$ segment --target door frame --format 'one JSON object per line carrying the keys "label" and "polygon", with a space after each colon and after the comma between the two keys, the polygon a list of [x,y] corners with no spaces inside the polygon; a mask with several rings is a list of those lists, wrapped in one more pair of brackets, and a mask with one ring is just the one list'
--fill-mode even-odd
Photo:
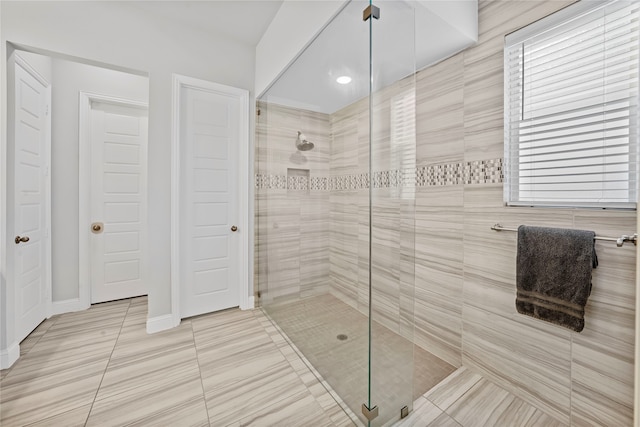
{"label": "door frame", "polygon": [[[239,229],[245,232],[239,233],[240,243],[240,264],[239,305],[242,310],[254,308],[254,299],[249,293],[249,182],[249,92],[246,90],[177,74],[173,74],[172,101],[172,135],[171,158],[171,310],[170,327],[178,326],[181,320],[180,309],[181,272],[179,239],[180,225],[180,185],[182,181],[180,164],[183,142],[181,138],[181,89],[186,88],[202,91],[218,93],[238,99],[240,104],[239,154],[237,167],[239,171],[238,193],[239,207]],[[155,326],[147,322],[147,332],[154,332],[161,329],[160,323]]]}
{"label": "door frame", "polygon": [[51,128],[52,104],[51,100],[52,86],[46,79],[14,50],[13,61],[7,61],[8,75],[7,96],[7,138],[6,165],[6,188],[3,184],[3,193],[6,197],[5,219],[3,223],[6,239],[3,246],[6,251],[6,278],[7,292],[1,308],[7,313],[5,329],[6,348],[0,348],[0,369],[9,368],[20,356],[19,344],[16,340],[16,323],[15,300],[17,293],[15,287],[15,259],[12,240],[15,224],[15,119],[16,95],[15,91],[16,77],[16,68],[20,67],[46,88],[48,111],[46,119],[46,139],[45,144],[46,162],[45,167],[47,172],[45,187],[46,196],[45,207],[46,238],[45,246],[46,250],[45,261],[45,292],[46,318],[52,316],[52,286],[51,259],[52,253],[51,244],[52,240],[51,221],[51,147],[52,135]]}
{"label": "door frame", "polygon": [[[79,96],[79,219],[79,297],[77,307],[68,306],[66,311],[75,311],[87,309],[91,304],[91,234],[87,232],[88,226],[91,222],[91,102],[98,102],[113,105],[148,110],[148,103],[144,102],[95,93],[80,91]],[[141,274],[144,279],[148,277],[148,237],[141,244],[144,263]],[[144,217],[142,221],[148,221]],[[147,147],[149,142],[147,137]],[[146,161],[148,162],[148,155]]]}

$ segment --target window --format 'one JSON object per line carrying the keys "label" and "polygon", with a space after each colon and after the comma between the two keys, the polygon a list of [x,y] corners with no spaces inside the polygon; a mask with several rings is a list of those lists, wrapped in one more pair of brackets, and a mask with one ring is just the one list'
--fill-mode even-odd
{"label": "window", "polygon": [[415,120],[416,110],[416,106],[415,87],[411,89],[392,97],[390,101],[390,141],[391,145],[390,162],[390,167],[396,175],[396,181],[391,193],[393,197],[409,200],[414,199],[415,191],[416,139],[416,124]]}
{"label": "window", "polygon": [[545,206],[571,206],[636,208],[636,182],[638,178],[638,138],[639,34],[640,2],[619,0],[604,3],[581,1],[506,37],[505,42],[505,202],[510,205]]}

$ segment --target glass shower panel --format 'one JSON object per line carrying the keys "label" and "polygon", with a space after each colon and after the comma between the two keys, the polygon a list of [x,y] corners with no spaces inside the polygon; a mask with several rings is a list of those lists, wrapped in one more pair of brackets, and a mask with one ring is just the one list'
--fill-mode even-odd
{"label": "glass shower panel", "polygon": [[426,392],[429,385],[421,383],[419,374],[414,388],[414,271],[416,131],[415,36],[414,2],[396,1],[380,1],[373,3],[380,8],[380,17],[371,22],[371,52],[370,139],[371,183],[369,204],[371,221],[370,234],[370,334],[370,406],[378,406],[379,416],[371,421],[370,426],[388,425],[401,418],[402,412],[411,412],[414,399]]}
{"label": "glass shower panel", "polygon": [[368,140],[369,116],[368,105],[369,83],[369,30],[361,18],[368,1],[350,1],[258,101],[256,148],[256,282],[259,302],[265,312],[286,335],[297,350],[335,393],[336,399],[356,422],[367,424],[360,406],[368,399],[368,249],[368,173],[369,145]]}

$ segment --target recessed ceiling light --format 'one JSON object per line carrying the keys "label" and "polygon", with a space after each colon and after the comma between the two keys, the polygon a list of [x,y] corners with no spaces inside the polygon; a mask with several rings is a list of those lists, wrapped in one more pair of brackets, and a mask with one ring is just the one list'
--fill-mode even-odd
{"label": "recessed ceiling light", "polygon": [[341,76],[336,79],[337,83],[342,84],[347,84],[351,82],[352,80],[352,78],[348,76]]}

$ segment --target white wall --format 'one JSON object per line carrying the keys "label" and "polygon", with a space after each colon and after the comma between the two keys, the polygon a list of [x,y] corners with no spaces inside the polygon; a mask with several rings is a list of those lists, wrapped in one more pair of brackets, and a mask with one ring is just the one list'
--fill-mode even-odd
{"label": "white wall", "polygon": [[[172,72],[254,91],[254,48],[232,40],[213,38],[198,30],[156,18],[152,19],[126,2],[14,2],[2,1],[0,17],[1,59],[0,75],[7,76],[7,42],[89,60],[123,69],[138,70],[149,75],[149,230],[150,264],[149,317],[155,317],[170,314],[170,194],[171,92]],[[0,150],[1,189],[3,204],[0,217],[6,217],[6,118],[3,114]],[[7,248],[7,230],[3,230],[2,279],[2,294],[4,295],[8,284],[4,282],[4,263]],[[4,331],[0,350],[8,345]],[[4,96],[0,108],[5,111],[8,101]],[[2,93],[6,93],[6,78],[2,78]],[[9,302],[3,295],[4,305],[2,312]]]}
{"label": "white wall", "polygon": [[60,59],[53,59],[52,101],[52,164],[51,168],[52,184],[52,298],[54,302],[79,298],[79,254],[78,249],[79,177],[79,111],[78,100],[80,91],[105,95],[137,101],[148,102],[149,94],[148,78],[141,76]]}
{"label": "white wall", "polygon": [[418,0],[422,5],[437,15],[450,25],[454,27],[461,33],[467,36],[475,42],[478,40],[478,0],[459,0],[455,1],[443,0]]}
{"label": "white wall", "polygon": [[[285,0],[255,49],[255,93],[259,97],[271,84],[289,65],[342,8],[345,4],[346,0],[324,0],[320,1],[308,0]],[[367,5],[363,3],[363,8]]]}

